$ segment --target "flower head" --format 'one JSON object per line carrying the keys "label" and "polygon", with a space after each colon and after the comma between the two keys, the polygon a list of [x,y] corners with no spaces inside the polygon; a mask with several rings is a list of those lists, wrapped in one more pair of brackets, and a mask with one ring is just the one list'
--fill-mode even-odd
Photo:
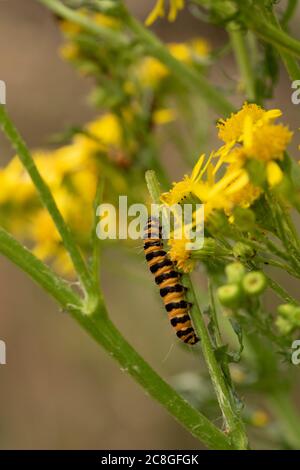
{"label": "flower head", "polygon": [[282,115],[281,111],[277,109],[266,111],[258,105],[245,103],[240,111],[232,114],[227,120],[220,119],[216,127],[219,129],[218,137],[226,143],[239,142],[242,138],[244,131],[245,120],[250,118],[251,122],[254,124],[266,122],[273,122],[274,120]]}
{"label": "flower head", "polygon": [[[153,9],[146,19],[145,24],[148,26],[152,25],[159,17],[164,17],[165,15],[165,0],[157,0],[155,5]],[[185,0],[171,0],[169,1],[170,5],[168,17],[168,20],[172,22],[176,19],[178,12],[179,11],[183,9],[185,4]]]}
{"label": "flower head", "polygon": [[179,270],[185,273],[192,272],[195,266],[196,261],[191,258],[191,251],[187,250],[186,246],[191,240],[186,239],[184,235],[180,238],[176,239],[172,238],[167,242],[170,248],[168,253],[170,258],[176,265]]}

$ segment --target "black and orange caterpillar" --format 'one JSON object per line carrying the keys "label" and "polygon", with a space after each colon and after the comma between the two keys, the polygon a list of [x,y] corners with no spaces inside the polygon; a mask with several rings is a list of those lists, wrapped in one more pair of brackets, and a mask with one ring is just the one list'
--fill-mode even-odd
{"label": "black and orange caterpillar", "polygon": [[199,340],[194,331],[188,311],[189,304],[185,298],[185,288],[181,282],[180,275],[176,270],[174,264],[169,258],[167,254],[163,249],[162,236],[162,229],[158,218],[153,217],[149,217],[145,227],[144,240],[144,249],[145,255],[150,271],[154,274],[156,283],[160,289],[160,294],[163,299],[164,303],[171,325],[175,328],[177,337],[185,343],[192,345],[196,344]]}

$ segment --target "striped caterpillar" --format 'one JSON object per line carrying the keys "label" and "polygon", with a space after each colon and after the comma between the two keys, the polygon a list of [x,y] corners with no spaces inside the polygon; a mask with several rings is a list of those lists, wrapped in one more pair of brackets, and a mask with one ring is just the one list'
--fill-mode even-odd
{"label": "striped caterpillar", "polygon": [[180,275],[176,270],[174,264],[169,258],[167,254],[163,249],[162,236],[162,230],[158,219],[153,217],[149,217],[145,228],[144,237],[144,249],[146,260],[150,270],[155,277],[155,281],[160,289],[160,294],[163,300],[171,325],[175,328],[177,337],[185,343],[192,345],[196,344],[199,340],[196,335],[192,325],[188,310],[189,305],[185,298],[185,288],[181,282]]}

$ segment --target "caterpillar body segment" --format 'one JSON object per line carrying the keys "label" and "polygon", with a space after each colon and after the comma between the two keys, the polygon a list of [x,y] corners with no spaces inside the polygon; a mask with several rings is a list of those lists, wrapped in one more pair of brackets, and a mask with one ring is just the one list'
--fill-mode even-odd
{"label": "caterpillar body segment", "polygon": [[188,311],[189,305],[185,298],[186,289],[181,282],[181,276],[176,270],[174,264],[169,258],[166,252],[163,248],[162,237],[162,230],[158,219],[150,216],[145,227],[144,238],[144,249],[146,260],[150,270],[155,277],[155,282],[159,287],[161,296],[171,324],[175,330],[178,338],[189,345],[195,345],[199,340],[194,331]]}

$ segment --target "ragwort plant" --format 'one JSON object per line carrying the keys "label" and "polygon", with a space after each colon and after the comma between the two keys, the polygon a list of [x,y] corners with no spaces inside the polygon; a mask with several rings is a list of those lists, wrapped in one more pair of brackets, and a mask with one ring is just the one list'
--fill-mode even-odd
{"label": "ragwort plant", "polygon": [[[120,365],[129,374],[184,427],[209,449],[249,449],[249,434],[255,446],[257,431],[264,446],[275,448],[300,448],[299,419],[290,398],[294,381],[290,357],[292,343],[300,327],[300,302],[272,277],[271,266],[296,279],[300,278],[300,242],[292,217],[300,211],[300,167],[287,153],[293,134],[281,121],[282,112],[278,109],[267,109],[265,102],[272,97],[282,62],[291,80],[300,79],[299,66],[300,42],[289,34],[289,24],[296,11],[297,2],[290,0],[284,7],[274,1],[194,0],[158,0],[143,24],[135,19],[122,1],[98,0],[73,1],[37,0],[53,13],[63,38],[60,56],[74,65],[80,74],[91,77],[94,84],[90,99],[99,116],[84,126],[75,125],[55,137],[55,148],[30,151],[19,134],[4,105],[0,106],[0,125],[17,154],[0,173],[1,216],[0,251],[54,298]],[[201,344],[194,349],[205,359],[208,373],[190,382],[186,376],[176,378],[172,387],[159,376],[124,338],[109,318],[100,284],[101,253],[107,244],[97,239],[95,210],[101,201],[117,204],[119,194],[127,194],[130,203],[149,202],[149,196],[163,208],[187,202],[193,205],[204,203],[205,236],[203,249],[190,251],[186,249],[188,239],[171,236],[167,243],[168,255],[181,273],[191,304],[191,316]],[[173,22],[183,8],[189,8],[195,18],[204,19],[226,30],[227,44],[217,51],[202,37],[179,43],[164,44],[149,28],[161,16]],[[238,109],[231,103],[231,90],[218,88],[209,78],[209,70],[225,54],[233,54],[240,74],[238,87],[242,98]],[[170,176],[160,156],[164,141],[170,142],[191,170],[176,183],[170,184]],[[207,305],[203,305],[195,272],[201,267],[207,280]],[[263,294],[268,288],[278,296],[278,312],[270,312],[263,301]],[[215,149],[209,149],[204,137],[215,128],[219,141]],[[222,415],[222,423],[218,428],[212,420],[218,406]],[[264,403],[264,407],[251,405],[253,392]],[[210,382],[215,396],[204,393]],[[211,109],[218,117],[216,128],[211,117]]]}

